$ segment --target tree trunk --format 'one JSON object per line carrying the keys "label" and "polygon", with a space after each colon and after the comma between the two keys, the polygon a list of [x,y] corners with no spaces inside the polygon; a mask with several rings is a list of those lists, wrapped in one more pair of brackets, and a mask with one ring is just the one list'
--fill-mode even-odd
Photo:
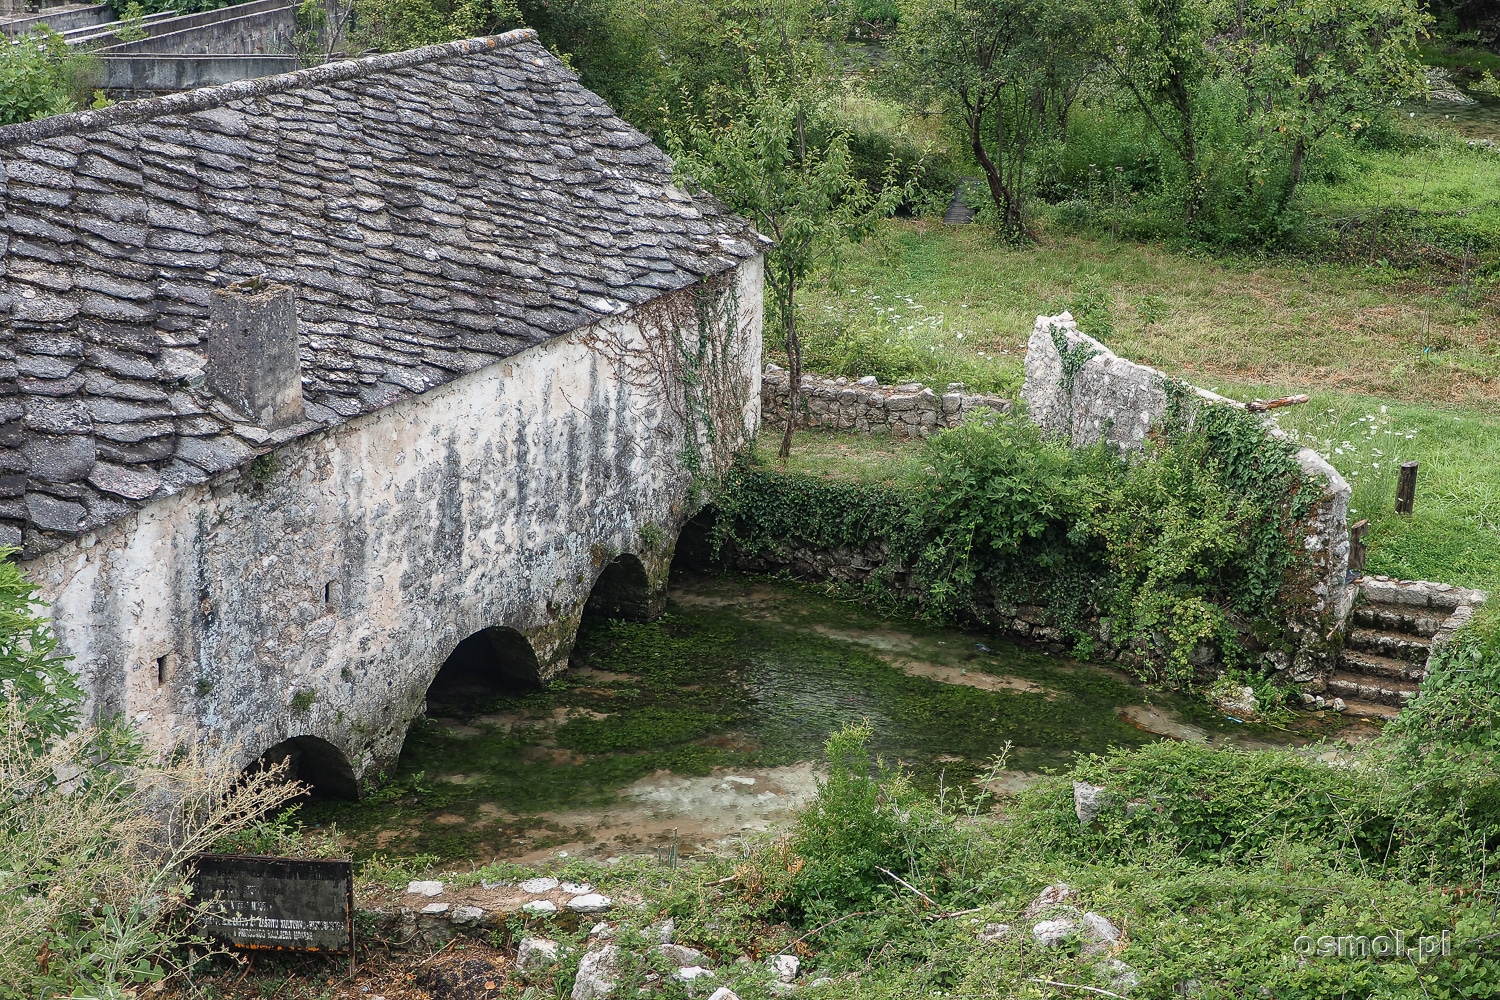
{"label": "tree trunk", "polygon": [[801,363],[800,342],[796,327],[795,304],[795,278],[788,278],[783,314],[790,377],[788,399],[787,421],[779,453],[780,460],[785,463],[789,458],[796,418],[800,392]]}
{"label": "tree trunk", "polygon": [[1202,180],[1200,176],[1192,110],[1191,94],[1180,72],[1173,71],[1167,90],[1170,102],[1178,113],[1181,126],[1180,148],[1188,178],[1188,186],[1184,208],[1186,221],[1191,223],[1201,209],[1204,196]]}
{"label": "tree trunk", "polygon": [[1304,168],[1306,152],[1306,139],[1299,135],[1293,146],[1289,167],[1288,178],[1279,200],[1279,209],[1284,210],[1288,204],[1295,190],[1300,183]]}
{"label": "tree trunk", "polygon": [[972,150],[984,173],[991,197],[1000,215],[1007,238],[1012,238],[1016,235],[1012,228],[1012,219],[1020,214],[1013,204],[1013,200],[997,168],[984,146],[980,131],[981,117],[975,114],[971,119],[970,137]]}

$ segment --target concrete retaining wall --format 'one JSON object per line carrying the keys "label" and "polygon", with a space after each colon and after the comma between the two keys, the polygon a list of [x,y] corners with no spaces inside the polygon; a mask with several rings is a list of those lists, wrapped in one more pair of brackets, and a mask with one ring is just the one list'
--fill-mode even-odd
{"label": "concrete retaining wall", "polygon": [[106,55],[100,57],[104,72],[103,88],[117,99],[130,99],[261,78],[295,71],[300,68],[300,60],[294,55],[228,55],[169,56],[146,54]]}
{"label": "concrete retaining wall", "polygon": [[[105,4],[79,7],[50,13],[44,10],[37,14],[18,17],[0,25],[0,30],[13,36],[24,34],[38,27],[45,26],[59,32],[108,23],[117,19],[114,11]],[[22,0],[0,0],[0,10],[24,11]]]}
{"label": "concrete retaining wall", "polygon": [[296,30],[296,5],[286,5],[285,0],[260,0],[256,3],[225,8],[171,19],[154,26],[151,37],[129,42],[116,42],[103,49],[104,55],[147,54],[190,55],[293,55],[292,41]]}

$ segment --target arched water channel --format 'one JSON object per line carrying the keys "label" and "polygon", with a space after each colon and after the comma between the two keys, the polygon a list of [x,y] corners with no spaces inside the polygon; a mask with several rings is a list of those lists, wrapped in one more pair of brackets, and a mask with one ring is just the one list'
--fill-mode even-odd
{"label": "arched water channel", "polygon": [[982,634],[935,628],[826,596],[817,588],[753,577],[690,577],[674,580],[666,614],[654,621],[633,623],[611,615],[630,610],[600,606],[587,616],[567,675],[543,689],[517,665],[525,657],[488,632],[460,645],[429,691],[428,716],[413,726],[395,774],[381,790],[358,803],[318,797],[304,805],[305,820],[338,823],[357,855],[430,853],[442,860],[537,860],[563,852],[600,858],[656,852],[676,842],[683,854],[774,824],[814,791],[815,769],[828,733],[847,723],[869,719],[879,753],[904,763],[922,783],[973,784],[1009,744],[1013,745],[998,784],[1014,786],[1043,769],[1065,767],[1074,754],[1174,737],[1258,746],[1297,742],[1332,733],[1344,720],[1307,715],[1286,729],[1239,724],[1178,696],[1148,691],[1112,669],[1051,656]]}

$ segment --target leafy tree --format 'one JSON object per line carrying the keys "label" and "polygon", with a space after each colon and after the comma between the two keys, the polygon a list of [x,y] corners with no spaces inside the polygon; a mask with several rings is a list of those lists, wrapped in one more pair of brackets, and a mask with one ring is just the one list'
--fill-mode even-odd
{"label": "leafy tree", "polygon": [[783,76],[777,87],[762,69],[755,75],[753,98],[725,125],[692,117],[682,130],[670,133],[667,139],[681,173],[725,202],[776,242],[766,255],[766,274],[773,325],[782,335],[789,360],[790,378],[789,410],[780,455],[788,458],[800,387],[801,350],[796,321],[796,293],[850,241],[860,239],[909,195],[907,187],[894,182],[894,163],[886,184],[873,191],[852,172],[846,133],[834,131],[821,145],[808,141],[808,88],[793,86],[796,76]]}
{"label": "leafy tree", "polygon": [[893,46],[896,59],[890,82],[920,109],[937,109],[963,138],[983,173],[1005,237],[1018,240],[1027,235],[1025,210],[1032,161],[1043,141],[1066,121],[1067,110],[1090,67],[1086,46],[1094,21],[1093,6],[1080,0],[902,0],[899,28]]}
{"label": "leafy tree", "polygon": [[1355,131],[1367,124],[1372,116],[1400,99],[1422,93],[1426,85],[1416,45],[1430,19],[1418,0],[1244,0],[1235,7],[1216,54],[1243,90],[1245,115],[1255,137],[1280,145],[1286,158],[1286,175],[1277,200],[1278,209],[1284,208],[1302,179],[1306,157],[1312,146],[1335,129]]}
{"label": "leafy tree", "polygon": [[1206,182],[1200,164],[1195,115],[1198,88],[1210,71],[1209,52],[1203,41],[1210,32],[1213,9],[1211,0],[1124,0],[1109,10],[1099,37],[1099,51],[1114,80],[1136,101],[1151,126],[1178,156],[1187,174],[1184,214],[1191,222],[1202,206]]}

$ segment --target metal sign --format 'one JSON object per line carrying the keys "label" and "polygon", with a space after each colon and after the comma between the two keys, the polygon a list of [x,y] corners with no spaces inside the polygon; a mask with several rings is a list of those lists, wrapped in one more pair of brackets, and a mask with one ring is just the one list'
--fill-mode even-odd
{"label": "metal sign", "polygon": [[202,855],[197,858],[192,890],[202,909],[198,923],[205,932],[239,948],[353,953],[353,887],[351,862],[226,855]]}

